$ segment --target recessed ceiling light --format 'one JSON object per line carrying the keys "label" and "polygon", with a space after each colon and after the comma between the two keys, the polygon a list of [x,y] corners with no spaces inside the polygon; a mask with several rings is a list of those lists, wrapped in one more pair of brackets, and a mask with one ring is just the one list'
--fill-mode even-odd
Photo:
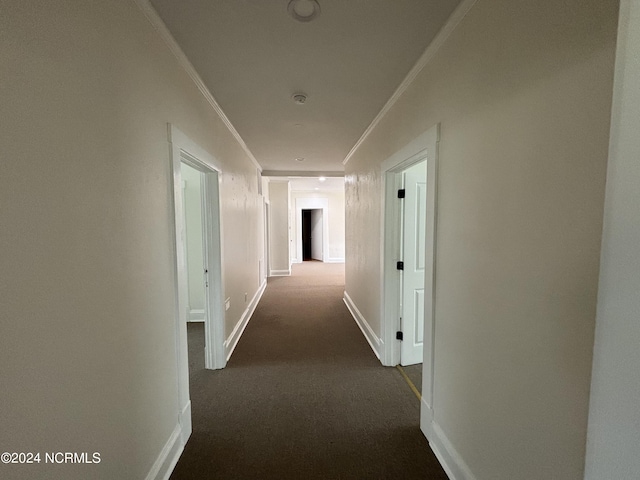
{"label": "recessed ceiling light", "polygon": [[320,6],[316,0],[291,0],[288,5],[288,13],[296,20],[302,22],[309,22],[317,17],[320,13]]}
{"label": "recessed ceiling light", "polygon": [[305,103],[307,99],[307,95],[303,93],[295,93],[292,97],[295,103],[299,105],[301,105]]}
{"label": "recessed ceiling light", "polygon": [[324,182],[326,179],[326,177],[321,176],[320,178],[319,176],[319,181],[322,182]]}
{"label": "recessed ceiling light", "polygon": [[305,160],[304,157],[299,157],[294,159],[297,160],[295,161],[301,162]]}

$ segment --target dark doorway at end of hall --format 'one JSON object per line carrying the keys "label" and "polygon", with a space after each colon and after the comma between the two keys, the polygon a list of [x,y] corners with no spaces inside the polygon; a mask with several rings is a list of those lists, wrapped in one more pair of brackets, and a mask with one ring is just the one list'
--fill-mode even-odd
{"label": "dark doorway at end of hall", "polygon": [[303,209],[301,221],[302,231],[302,253],[303,261],[324,261],[323,254],[323,209]]}

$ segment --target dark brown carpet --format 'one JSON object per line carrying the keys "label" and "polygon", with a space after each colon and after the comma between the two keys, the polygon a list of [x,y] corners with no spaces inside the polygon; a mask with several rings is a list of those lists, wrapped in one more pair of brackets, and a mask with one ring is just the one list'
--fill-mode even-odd
{"label": "dark brown carpet", "polygon": [[419,402],[396,369],[381,366],[343,303],[344,266],[308,262],[294,266],[294,276],[270,279],[266,290],[226,369],[219,371],[203,370],[202,326],[189,324],[193,432],[171,478],[176,479],[421,479],[444,480],[448,479],[419,429]]}

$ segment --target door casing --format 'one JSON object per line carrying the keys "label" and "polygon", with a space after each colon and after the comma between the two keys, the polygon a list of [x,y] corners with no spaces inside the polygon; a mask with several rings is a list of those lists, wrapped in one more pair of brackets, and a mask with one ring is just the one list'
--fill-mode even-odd
{"label": "door casing", "polygon": [[325,262],[329,258],[328,253],[328,232],[329,228],[328,221],[328,198],[324,197],[297,197],[295,204],[296,232],[296,252],[295,263],[299,263],[303,261],[302,254],[302,233],[301,218],[303,209],[308,210],[319,209],[323,209],[323,239],[322,243],[323,247],[323,259]]}
{"label": "door casing", "polygon": [[382,341],[381,362],[387,366],[397,366],[400,362],[400,341],[395,339],[399,324],[400,298],[400,276],[396,266],[400,249],[398,232],[401,228],[400,204],[397,200],[397,191],[401,186],[401,171],[425,159],[427,163],[427,197],[426,220],[424,320],[424,344],[422,382],[421,425],[430,428],[432,415],[434,358],[435,346],[435,286],[436,270],[435,266],[437,205],[437,158],[440,127],[436,124],[392,155],[381,166],[383,182],[384,181],[381,214],[381,230],[383,234],[381,245],[382,268],[380,281],[383,294],[381,305]]}
{"label": "door casing", "polygon": [[323,217],[324,217],[322,209],[311,209],[311,229],[310,233],[311,241],[311,259],[316,260],[325,261],[324,250]]}
{"label": "door casing", "polygon": [[205,368],[212,369],[224,368],[226,361],[224,343],[225,339],[222,250],[222,230],[220,210],[219,179],[220,168],[214,157],[200,147],[173,125],[168,124],[168,135],[170,150],[172,176],[171,200],[174,214],[173,219],[175,232],[174,239],[175,313],[177,373],[179,412],[179,422],[181,426],[182,438],[185,443],[191,432],[191,410],[189,390],[188,353],[186,307],[188,303],[187,270],[184,240],[185,223],[182,193],[181,164],[184,163],[203,173],[203,227],[204,259],[209,287],[205,291]]}

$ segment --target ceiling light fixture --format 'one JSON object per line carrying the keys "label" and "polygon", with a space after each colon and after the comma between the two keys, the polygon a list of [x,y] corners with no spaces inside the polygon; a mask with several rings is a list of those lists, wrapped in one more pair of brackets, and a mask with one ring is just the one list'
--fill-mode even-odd
{"label": "ceiling light fixture", "polygon": [[321,182],[324,182],[326,179],[326,177],[322,176],[317,179]]}
{"label": "ceiling light fixture", "polygon": [[309,22],[316,18],[320,13],[320,6],[316,0],[291,0],[288,5],[287,9],[289,14],[296,20],[300,22]]}
{"label": "ceiling light fixture", "polygon": [[292,97],[292,98],[296,104],[301,105],[302,105],[306,102],[307,98],[307,95],[303,93],[295,93]]}

